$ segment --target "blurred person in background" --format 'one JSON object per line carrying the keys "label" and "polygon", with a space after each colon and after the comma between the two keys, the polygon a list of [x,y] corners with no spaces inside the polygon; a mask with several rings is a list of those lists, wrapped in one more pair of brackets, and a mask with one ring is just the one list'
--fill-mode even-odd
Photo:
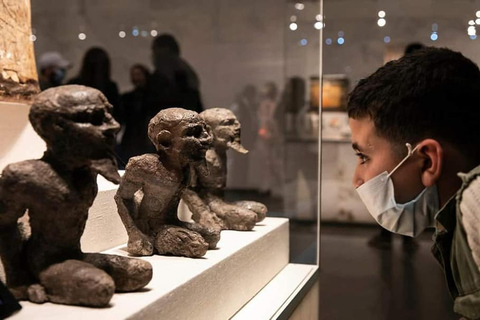
{"label": "blurred person in background", "polygon": [[247,189],[255,187],[257,180],[256,175],[252,174],[251,169],[256,166],[256,151],[254,148],[258,134],[258,121],[257,117],[259,104],[257,88],[251,84],[246,84],[236,96],[234,102],[230,105],[230,109],[236,116],[241,125],[241,138],[242,144],[249,152],[248,156],[237,152],[231,153],[228,157],[228,179],[229,183],[233,183],[236,187]]}
{"label": "blurred person in background", "polygon": [[277,85],[273,82],[267,82],[261,89],[259,106],[257,114],[258,122],[258,136],[256,146],[256,150],[260,159],[259,166],[261,167],[259,181],[260,185],[259,190],[261,194],[269,195],[273,193],[282,194],[283,182],[283,136],[279,126],[277,117],[278,99],[278,90]]}
{"label": "blurred person in background", "polygon": [[121,96],[121,103],[117,114],[119,122],[122,127],[120,133],[117,137],[119,141],[118,152],[120,158],[119,167],[122,169],[130,157],[146,153],[155,152],[155,148],[149,139],[147,133],[150,116],[147,91],[150,79],[150,72],[147,67],[141,64],[134,64],[130,69],[130,80],[134,88],[130,91],[125,93]]}
{"label": "blurred person in background", "polygon": [[42,91],[52,87],[54,87],[62,85],[66,75],[67,69],[71,68],[72,64],[67,60],[58,52],[53,51],[51,52],[47,52],[41,55],[38,61],[39,73],[39,84]]}
{"label": "blurred person in background", "polygon": [[297,129],[297,118],[304,108],[306,103],[305,97],[306,91],[305,80],[300,77],[290,77],[287,82],[281,97],[280,106],[281,104],[280,112],[282,120],[280,126],[287,135],[295,136],[300,133]]}
{"label": "blurred person in background", "polygon": [[230,109],[237,117],[242,126],[242,144],[248,149],[252,148],[255,143],[258,131],[258,106],[259,106],[257,90],[255,86],[249,84],[244,87],[241,92],[237,94],[235,100],[230,107]]}
{"label": "blurred person in background", "polygon": [[120,98],[117,83],[111,80],[111,65],[108,53],[103,49],[99,47],[92,47],[84,55],[81,68],[79,74],[74,78],[69,80],[67,84],[79,84],[95,88],[102,92],[106,97],[110,104],[112,104],[114,108],[114,116],[117,120]]}
{"label": "blurred person in background", "polygon": [[152,117],[159,111],[165,108],[174,107],[180,107],[198,112],[199,113],[204,110],[201,98],[200,89],[200,81],[195,71],[181,56],[181,52],[180,47],[176,39],[171,34],[161,34],[154,39],[152,45],[152,58],[155,69],[152,75],[151,82],[149,88],[150,104],[154,107]]}

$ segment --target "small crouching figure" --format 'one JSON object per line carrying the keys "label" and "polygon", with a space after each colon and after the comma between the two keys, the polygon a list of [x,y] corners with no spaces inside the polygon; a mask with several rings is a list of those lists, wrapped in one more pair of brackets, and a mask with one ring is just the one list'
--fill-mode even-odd
{"label": "small crouching figure", "polygon": [[241,144],[241,125],[232,111],[224,108],[211,108],[200,113],[200,117],[210,126],[213,136],[213,144],[206,153],[206,161],[197,163],[194,167],[194,184],[183,194],[183,199],[192,213],[193,220],[209,228],[245,231],[253,229],[256,223],[262,221],[267,213],[267,207],[261,203],[252,201],[240,201],[229,203],[224,200],[224,191],[227,179],[227,150],[231,149],[244,154],[248,152]]}
{"label": "small crouching figure", "polygon": [[[96,253],[82,253],[80,246],[80,239],[83,233],[90,208],[98,192],[96,180],[98,173],[117,185],[120,180],[113,151],[115,136],[120,127],[111,115],[112,107],[100,91],[85,86],[71,85],[52,88],[40,93],[34,100],[29,116],[33,128],[46,143],[47,149],[43,157],[37,160],[28,160],[7,165],[0,178],[0,254],[6,275],[6,284],[16,298],[39,303],[48,302],[95,307],[106,307],[115,291],[125,292],[138,290],[148,284],[152,277],[152,267],[147,261],[112,255]],[[18,222],[28,209],[30,236],[25,231],[24,225]]]}
{"label": "small crouching figure", "polygon": [[191,257],[202,257],[210,249],[214,249],[220,238],[220,230],[203,227],[199,224],[180,221],[177,215],[177,208],[182,194],[189,184],[190,180],[190,166],[196,163],[205,161],[205,152],[210,147],[212,140],[205,123],[196,112],[178,108],[169,108],[161,111],[151,119],[148,128],[148,136],[157,149],[157,154],[146,154],[131,158],[127,165],[118,190],[115,196],[119,214],[125,226],[129,237],[127,250],[131,255],[146,256],[155,253]]}

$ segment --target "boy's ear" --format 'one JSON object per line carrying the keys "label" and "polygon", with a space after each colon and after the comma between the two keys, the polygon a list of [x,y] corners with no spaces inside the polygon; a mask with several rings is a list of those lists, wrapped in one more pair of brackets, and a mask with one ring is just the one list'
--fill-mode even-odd
{"label": "boy's ear", "polygon": [[419,143],[418,151],[420,156],[423,158],[422,177],[422,182],[424,186],[429,187],[433,186],[438,180],[442,171],[444,150],[441,145],[437,140],[431,139],[425,139]]}

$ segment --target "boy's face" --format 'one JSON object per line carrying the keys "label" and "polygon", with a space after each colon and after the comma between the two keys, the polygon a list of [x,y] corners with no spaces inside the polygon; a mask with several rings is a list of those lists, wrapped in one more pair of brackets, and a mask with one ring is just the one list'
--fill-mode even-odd
{"label": "boy's face", "polygon": [[[376,134],[374,123],[369,117],[359,119],[349,119],[349,123],[352,133],[352,146],[358,158],[356,168],[353,179],[353,184],[356,189],[364,183],[385,171],[389,173],[396,167],[407,154],[407,147],[401,157],[395,153],[392,143]],[[405,203],[412,200],[425,188],[421,182],[422,164],[421,159],[414,153],[410,158],[397,169],[391,177],[394,185],[395,195],[395,199],[397,203]]]}

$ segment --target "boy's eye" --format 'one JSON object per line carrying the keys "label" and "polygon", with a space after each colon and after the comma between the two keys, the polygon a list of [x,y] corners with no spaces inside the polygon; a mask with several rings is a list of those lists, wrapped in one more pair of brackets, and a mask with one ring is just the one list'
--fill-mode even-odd
{"label": "boy's eye", "polygon": [[362,153],[357,152],[355,155],[359,158],[361,164],[363,164],[368,160],[367,156],[366,156]]}

